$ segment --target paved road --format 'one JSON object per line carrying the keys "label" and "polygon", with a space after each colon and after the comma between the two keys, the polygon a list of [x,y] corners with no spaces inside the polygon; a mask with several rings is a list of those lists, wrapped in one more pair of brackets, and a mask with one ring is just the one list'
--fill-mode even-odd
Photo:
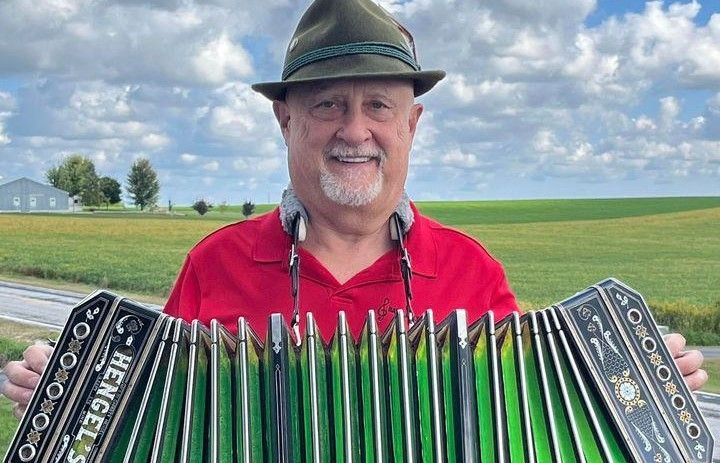
{"label": "paved road", "polygon": [[720,346],[708,346],[706,347],[690,347],[688,348],[700,349],[703,354],[705,359],[720,359]]}
{"label": "paved road", "polygon": [[[75,292],[51,289],[10,282],[0,281],[0,317],[8,319],[21,321],[56,328],[63,328],[71,308],[88,295]],[[160,307],[147,304],[151,307],[159,308]]]}
{"label": "paved road", "polygon": [[[71,308],[87,295],[75,292],[57,290],[15,283],[0,281],[0,317],[59,328],[64,325]],[[720,395],[705,394],[701,393],[697,396],[699,405],[716,439],[714,454],[715,461],[720,463]],[[720,358],[720,347],[702,348],[706,358]]]}

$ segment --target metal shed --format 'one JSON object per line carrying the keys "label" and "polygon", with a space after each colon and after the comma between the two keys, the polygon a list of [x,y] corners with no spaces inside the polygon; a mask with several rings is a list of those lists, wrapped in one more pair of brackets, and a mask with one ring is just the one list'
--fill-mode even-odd
{"label": "metal shed", "polygon": [[70,201],[68,192],[61,190],[50,185],[40,183],[24,177],[0,185],[0,212],[65,212],[69,210]]}

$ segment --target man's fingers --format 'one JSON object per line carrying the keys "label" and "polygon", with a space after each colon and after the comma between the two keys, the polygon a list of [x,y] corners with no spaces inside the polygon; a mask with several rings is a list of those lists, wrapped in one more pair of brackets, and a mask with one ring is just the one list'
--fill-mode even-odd
{"label": "man's fingers", "polygon": [[702,369],[697,369],[692,373],[684,377],[684,379],[690,390],[695,391],[700,389],[704,386],[708,379],[708,376],[706,371]]}
{"label": "man's fingers", "polygon": [[703,355],[699,350],[693,350],[684,352],[681,356],[676,356],[675,361],[678,368],[681,373],[685,376],[691,374],[700,368],[704,360]]}
{"label": "man's fingers", "polygon": [[663,338],[668,349],[673,357],[677,357],[681,353],[685,347],[686,343],[685,337],[678,333],[672,333],[664,336]]}
{"label": "man's fingers", "polygon": [[28,406],[19,404],[15,404],[13,408],[13,413],[15,417],[19,420],[21,420]]}
{"label": "man's fingers", "polygon": [[28,347],[23,354],[24,359],[30,369],[39,374],[42,374],[48,362],[50,355],[53,349],[46,345],[37,344]]}
{"label": "man's fingers", "polygon": [[7,376],[9,381],[5,383],[4,389],[7,389],[8,384],[13,384],[28,389],[34,389],[37,385],[41,376],[27,367],[29,366],[23,361],[14,361],[8,363],[3,370]]}
{"label": "man's fingers", "polygon": [[14,402],[21,404],[27,404],[30,400],[33,393],[33,389],[29,389],[21,387],[15,384],[10,383],[6,383],[3,387],[3,394],[9,399]]}

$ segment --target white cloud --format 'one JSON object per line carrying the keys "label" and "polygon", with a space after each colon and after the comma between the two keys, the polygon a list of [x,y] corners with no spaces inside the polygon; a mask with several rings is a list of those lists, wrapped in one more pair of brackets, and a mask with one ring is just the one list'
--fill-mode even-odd
{"label": "white cloud", "polygon": [[224,86],[217,90],[218,103],[209,108],[205,120],[209,135],[221,139],[237,141],[250,142],[259,138],[265,138],[270,130],[276,125],[269,101],[261,95],[251,90],[249,85],[241,83],[233,83]]}
{"label": "white cloud", "polygon": [[6,92],[0,91],[0,112],[6,112],[10,111],[14,109],[16,105],[15,99],[12,94]]}
{"label": "white cloud", "polygon": [[213,160],[213,161],[208,162],[203,165],[203,170],[210,172],[214,172],[218,171],[220,165],[218,161]]}
{"label": "white cloud", "polygon": [[660,98],[660,113],[659,118],[661,123],[665,128],[669,128],[672,126],[680,112],[680,107],[677,98],[671,96]]}
{"label": "white cloud", "polygon": [[653,131],[657,129],[657,127],[655,123],[652,119],[644,115],[639,117],[635,121],[635,126],[638,131]]}
{"label": "white cloud", "polygon": [[0,91],[0,145],[8,145],[12,140],[6,132],[5,125],[5,121],[12,116],[12,111],[16,105],[15,98],[9,93]]}
{"label": "white cloud", "polygon": [[12,140],[10,138],[5,132],[4,124],[0,120],[0,145],[5,145],[9,144]]}
{"label": "white cloud", "polygon": [[[132,2],[48,1],[27,3],[21,0],[8,0],[0,3],[0,71],[57,73],[75,79],[84,79],[89,75],[107,80],[125,82],[140,79],[146,82],[163,83],[188,83],[204,85],[215,85],[227,79],[237,79],[252,72],[249,55],[239,43],[239,38],[253,29],[255,23],[233,8],[190,2],[167,9]],[[240,35],[230,37],[228,30]]]}
{"label": "white cloud", "polygon": [[252,157],[244,157],[238,158],[233,162],[233,168],[239,172],[267,174],[275,171],[283,167],[283,159],[279,157],[262,158]]}
{"label": "white cloud", "polygon": [[477,103],[488,106],[492,103],[512,102],[519,90],[519,84],[505,83],[502,79],[486,80],[475,82],[469,82],[467,77],[462,74],[454,74],[450,73],[447,77],[446,87],[449,87],[451,93],[460,103],[465,104]]}
{"label": "white cloud", "polygon": [[567,149],[563,146],[559,145],[556,135],[550,130],[545,129],[541,129],[536,134],[533,140],[533,146],[534,150],[540,153],[547,153],[559,155],[564,155],[567,153]]}
{"label": "white cloud", "polygon": [[198,158],[198,156],[193,154],[187,153],[182,153],[180,156],[180,161],[185,164],[193,164]]}
{"label": "white cloud", "polygon": [[218,37],[205,45],[202,48],[193,60],[195,71],[201,80],[216,84],[221,84],[229,79],[245,76],[249,75],[252,71],[251,59],[247,52],[240,46],[232,43],[227,34],[223,33]]}
{"label": "white cloud", "polygon": [[577,81],[583,88],[586,93],[596,96],[608,96],[607,91],[621,98],[627,96],[627,87],[618,81],[618,72],[620,65],[620,58],[616,53],[604,54],[600,52],[592,37],[581,32],[577,36],[575,44],[577,54],[564,66],[564,73],[572,79]]}
{"label": "white cloud", "polygon": [[471,153],[464,153],[458,148],[452,149],[442,156],[441,161],[443,165],[450,166],[460,168],[472,168],[476,166],[478,161],[476,155]]}
{"label": "white cloud", "polygon": [[125,87],[107,87],[97,82],[94,82],[84,88],[77,88],[70,97],[68,102],[70,107],[85,116],[95,119],[102,119],[121,120],[131,116],[132,111],[128,100],[131,96],[131,88],[127,86]]}
{"label": "white cloud", "polygon": [[170,144],[171,141],[170,138],[163,134],[157,133],[150,133],[143,136],[141,140],[141,145],[149,149],[153,150],[157,150],[165,147]]}

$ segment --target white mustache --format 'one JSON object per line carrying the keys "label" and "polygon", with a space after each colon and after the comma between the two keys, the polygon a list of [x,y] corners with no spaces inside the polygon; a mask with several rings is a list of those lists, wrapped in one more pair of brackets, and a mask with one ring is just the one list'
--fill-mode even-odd
{"label": "white mustache", "polygon": [[356,147],[345,145],[335,145],[325,151],[325,156],[329,158],[369,158],[378,159],[383,162],[387,156],[384,150],[378,147],[366,146],[360,146]]}

